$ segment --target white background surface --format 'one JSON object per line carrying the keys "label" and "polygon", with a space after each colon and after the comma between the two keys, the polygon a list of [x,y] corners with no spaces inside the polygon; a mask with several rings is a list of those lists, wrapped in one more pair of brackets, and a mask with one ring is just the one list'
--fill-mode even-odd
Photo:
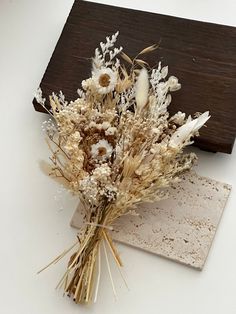
{"label": "white background surface", "polygon": [[[141,313],[180,314],[236,314],[236,251],[235,247],[236,233],[236,197],[233,189],[204,270],[200,272],[134,249],[119,245],[120,253],[125,265],[125,271],[130,290],[127,291],[118,274],[115,270],[114,277],[117,287],[118,301],[114,301],[105,266],[102,278],[102,283],[97,304],[90,307],[80,307],[53,289],[65,267],[66,260],[40,275],[36,275],[36,271],[67,247],[74,242],[76,231],[69,227],[69,221],[77,203],[65,193],[58,193],[58,185],[40,172],[38,165],[39,160],[48,158],[48,152],[41,130],[41,123],[47,116],[34,112],[31,102],[33,95],[41,79],[72,5],[73,0],[0,0],[0,106],[1,110],[0,127],[0,173],[1,177],[0,210],[0,314],[27,314],[114,313],[137,314]],[[157,1],[108,0],[99,2],[207,21],[216,22],[236,26],[236,0],[201,0],[197,1],[179,0]],[[236,186],[236,148],[232,155],[206,153],[195,149],[199,156],[198,173]]]}

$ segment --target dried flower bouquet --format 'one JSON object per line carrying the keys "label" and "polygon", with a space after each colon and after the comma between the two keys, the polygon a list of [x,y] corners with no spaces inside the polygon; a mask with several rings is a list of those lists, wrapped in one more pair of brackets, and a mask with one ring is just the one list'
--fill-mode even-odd
{"label": "dried flower bouquet", "polygon": [[[100,277],[100,251],[102,246],[105,250],[105,256],[108,263],[107,248],[110,250],[119,268],[122,263],[109,232],[114,221],[122,215],[133,212],[139,203],[156,201],[166,197],[165,188],[172,184],[178,182],[180,175],[191,168],[196,159],[195,153],[183,154],[183,148],[192,143],[192,139],[209,118],[208,111],[193,119],[190,115],[187,119],[185,113],[179,112],[171,117],[168,112],[168,107],[171,102],[171,92],[177,91],[181,86],[175,76],[168,77],[168,66],[162,67],[160,62],[157,68],[151,70],[147,63],[140,59],[141,55],[154,50],[156,46],[151,46],[141,51],[133,60],[122,51],[122,47],[115,48],[118,32],[110,37],[95,50],[95,55],[92,61],[92,76],[82,82],[82,89],[78,90],[79,97],[75,101],[67,102],[62,92],[50,96],[51,109],[49,111],[52,117],[44,124],[51,153],[52,170],[51,175],[63,178],[67,183],[70,190],[79,197],[80,201],[83,205],[86,213],[84,230],[79,233],[76,243],[52,262],[56,262],[72,249],[76,250],[69,261],[67,270],[59,283],[68,295],[73,297],[75,303],[87,303],[92,299],[96,300]],[[41,89],[37,95],[37,100],[46,108]],[[130,66],[125,67],[118,56],[122,57]]]}

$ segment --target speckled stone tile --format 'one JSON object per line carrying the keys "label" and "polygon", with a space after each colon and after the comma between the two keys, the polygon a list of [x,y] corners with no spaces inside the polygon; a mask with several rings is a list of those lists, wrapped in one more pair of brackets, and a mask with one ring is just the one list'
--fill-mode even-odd
{"label": "speckled stone tile", "polygon": [[[139,216],[127,215],[122,217],[113,225],[114,229],[112,235],[114,240],[124,243],[193,267],[198,269],[202,269],[206,260],[209,251],[218,225],[229,195],[231,190],[231,186],[211,179],[199,176],[194,171],[182,177],[182,182],[169,189],[169,198],[155,203],[142,204],[138,209]],[[71,221],[72,226],[78,228],[82,225],[83,215],[79,205]]]}

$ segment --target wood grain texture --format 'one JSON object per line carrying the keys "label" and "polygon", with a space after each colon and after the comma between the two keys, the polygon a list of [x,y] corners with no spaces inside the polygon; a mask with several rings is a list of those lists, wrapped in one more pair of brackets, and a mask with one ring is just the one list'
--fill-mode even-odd
{"label": "wood grain texture", "polygon": [[[119,30],[120,34],[118,44],[123,46],[127,54],[133,57],[143,48],[152,44],[160,42],[160,49],[144,58],[153,66],[159,61],[169,66],[169,73],[178,77],[182,85],[182,89],[173,95],[173,101],[170,107],[170,112],[174,113],[180,110],[189,114],[210,110],[212,117],[207,124],[207,128],[201,129],[201,136],[197,139],[195,144],[201,148],[210,151],[231,153],[236,133],[236,28],[156,14],[121,8],[76,0],[74,4],[40,85],[46,98],[52,92],[62,90],[68,99],[74,99],[78,97],[76,91],[82,80],[90,76],[91,61],[89,58],[94,55],[94,50],[105,37]],[[34,100],[34,106],[36,110],[43,111],[40,105]]]}

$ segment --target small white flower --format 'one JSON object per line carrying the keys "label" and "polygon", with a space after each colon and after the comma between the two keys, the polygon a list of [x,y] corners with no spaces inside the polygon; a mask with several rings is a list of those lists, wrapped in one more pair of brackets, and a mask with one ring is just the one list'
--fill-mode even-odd
{"label": "small white flower", "polygon": [[80,139],[82,139],[79,131],[74,131],[76,132],[71,135],[72,140],[78,143],[82,140]]}
{"label": "small white flower", "polygon": [[116,73],[109,68],[102,68],[99,70],[97,70],[93,72],[93,74],[92,78],[95,86],[99,94],[106,94],[114,90],[117,83],[117,73]]}
{"label": "small white flower", "polygon": [[87,78],[89,79],[83,80],[81,84],[83,89],[86,90],[90,88],[91,88],[93,82],[92,78]]}
{"label": "small white flower", "polygon": [[108,136],[112,136],[117,132],[117,128],[115,127],[110,127],[105,131],[105,135]]}
{"label": "small white flower", "polygon": [[179,111],[180,112],[178,112],[174,115],[171,117],[169,121],[177,124],[182,125],[184,122],[186,114]]}
{"label": "small white flower", "polygon": [[173,92],[179,90],[181,88],[181,84],[178,82],[178,78],[177,78],[174,76],[170,76],[168,80],[169,88],[170,91]]}
{"label": "small white flower", "polygon": [[107,140],[101,139],[103,140],[101,140],[95,144],[94,143],[91,147],[91,153],[93,158],[103,160],[110,157],[112,153],[113,149],[111,145],[109,144]]}
{"label": "small white flower", "polygon": [[107,183],[108,180],[111,174],[111,169],[106,162],[105,164],[101,165],[96,168],[95,169],[93,172],[93,177],[98,181],[102,183]]}

